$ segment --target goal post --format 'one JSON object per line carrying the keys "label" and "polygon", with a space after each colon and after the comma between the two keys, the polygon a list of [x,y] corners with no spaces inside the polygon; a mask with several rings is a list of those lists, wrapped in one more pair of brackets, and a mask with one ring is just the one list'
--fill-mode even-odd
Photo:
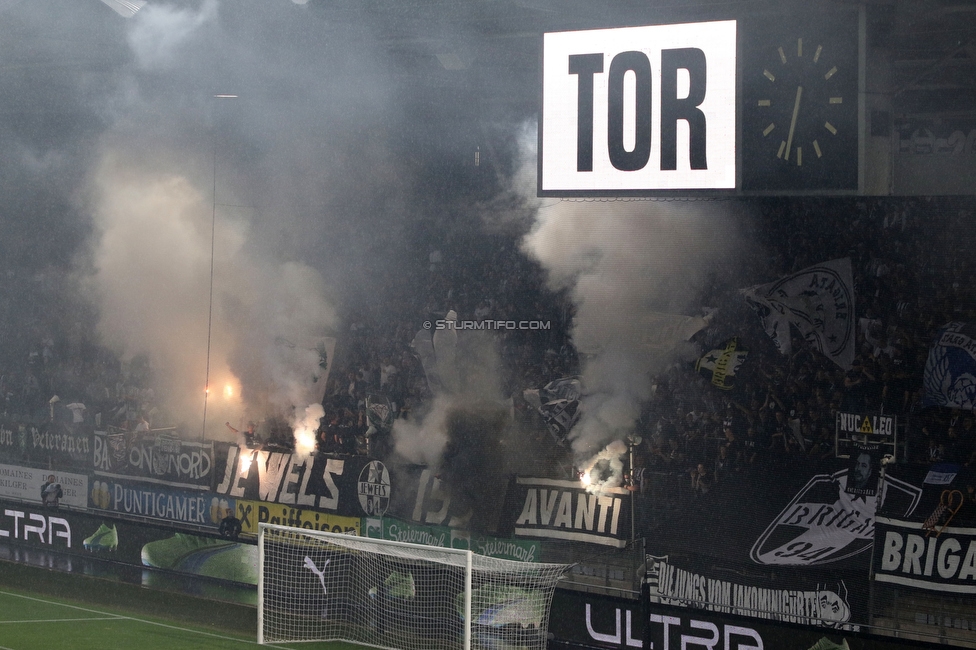
{"label": "goal post", "polygon": [[547,643],[548,622],[555,584],[572,565],[532,563],[489,557],[463,550],[383,540],[269,524],[259,524],[258,643],[282,643],[306,641],[343,641],[392,650],[470,650],[474,649],[545,650]]}

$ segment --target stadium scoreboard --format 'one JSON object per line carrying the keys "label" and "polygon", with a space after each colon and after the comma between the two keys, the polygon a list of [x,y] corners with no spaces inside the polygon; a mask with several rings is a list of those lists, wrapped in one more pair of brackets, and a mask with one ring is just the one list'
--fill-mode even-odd
{"label": "stadium scoreboard", "polygon": [[859,82],[862,64],[858,12],[848,11],[830,16],[830,20],[732,19],[546,33],[542,45],[542,101],[539,123],[538,194],[544,196],[744,195],[801,193],[852,194],[859,192],[861,109]]}

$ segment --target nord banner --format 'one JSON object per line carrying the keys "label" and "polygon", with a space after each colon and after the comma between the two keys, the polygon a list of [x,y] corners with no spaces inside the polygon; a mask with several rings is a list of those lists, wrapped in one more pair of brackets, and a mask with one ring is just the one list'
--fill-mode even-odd
{"label": "nord banner", "polygon": [[111,434],[97,430],[94,435],[94,472],[96,476],[114,479],[127,479],[166,485],[177,488],[210,489],[214,466],[213,442],[189,442],[172,436],[135,432]]}
{"label": "nord banner", "polygon": [[627,544],[631,529],[631,493],[624,488],[612,488],[593,493],[581,482],[573,481],[517,477],[512,488],[509,502],[511,506],[510,514],[514,516],[514,535],[524,537],[536,537],[593,543],[623,548]]}

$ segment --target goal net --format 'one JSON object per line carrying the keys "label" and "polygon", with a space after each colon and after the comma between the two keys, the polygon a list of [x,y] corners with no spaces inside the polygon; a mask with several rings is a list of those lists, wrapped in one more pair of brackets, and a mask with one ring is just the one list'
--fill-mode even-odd
{"label": "goal net", "polygon": [[259,524],[258,643],[341,640],[393,650],[427,650],[438,649],[545,650],[548,621],[555,584],[571,565],[530,563],[487,557],[469,551],[381,540],[267,524]]}

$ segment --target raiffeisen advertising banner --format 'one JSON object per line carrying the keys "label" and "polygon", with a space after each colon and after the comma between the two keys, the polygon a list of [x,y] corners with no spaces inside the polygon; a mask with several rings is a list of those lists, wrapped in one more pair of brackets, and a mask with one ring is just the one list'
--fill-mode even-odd
{"label": "raiffeisen advertising banner", "polygon": [[654,190],[694,190],[735,189],[736,176],[736,24],[735,20],[552,33],[543,35],[543,105],[540,124],[539,195],[616,194]]}
{"label": "raiffeisen advertising banner", "polygon": [[319,530],[327,532],[360,535],[362,518],[358,517],[349,517],[267,502],[237,500],[237,517],[241,522],[242,534],[257,536],[259,523],[267,523],[294,527],[310,530]]}

